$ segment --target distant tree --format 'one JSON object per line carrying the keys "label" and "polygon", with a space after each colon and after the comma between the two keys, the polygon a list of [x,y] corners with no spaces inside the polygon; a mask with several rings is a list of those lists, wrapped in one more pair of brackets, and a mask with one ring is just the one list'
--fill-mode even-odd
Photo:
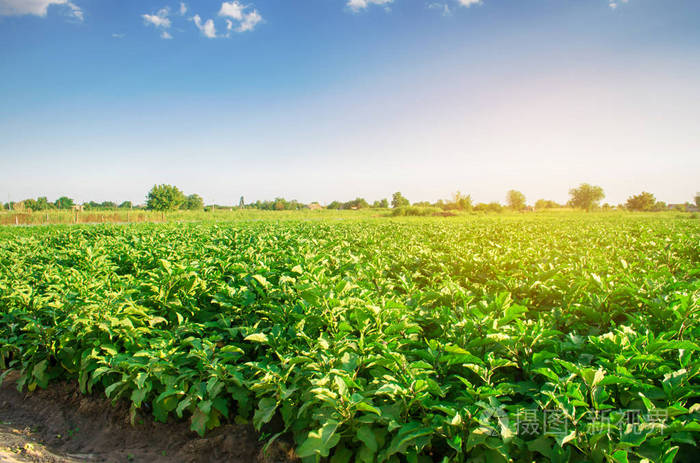
{"label": "distant tree", "polygon": [[664,211],[668,209],[668,206],[665,202],[661,201],[657,201],[654,205],[652,209],[652,211],[657,212]]}
{"label": "distant tree", "polygon": [[519,211],[526,209],[526,199],[524,194],[519,191],[515,190],[509,190],[506,196],[506,200],[508,207],[514,210]]}
{"label": "distant tree", "polygon": [[244,208],[245,206],[244,196],[242,195],[240,198],[239,203],[239,207]]}
{"label": "distant tree", "polygon": [[54,204],[56,207],[56,209],[69,209],[76,205],[75,204],[72,199],[67,196],[60,196],[62,197],[58,198]]}
{"label": "distant tree", "polygon": [[133,207],[133,205],[131,201],[123,201],[118,207],[121,209],[132,209]]}
{"label": "distant tree", "polygon": [[391,204],[393,208],[397,208],[407,206],[411,205],[410,204],[409,200],[404,197],[400,192],[397,192],[392,195],[392,199]]}
{"label": "distant tree", "polygon": [[342,207],[342,203],[341,203],[338,201],[332,201],[329,205],[328,203],[327,209],[339,209]]}
{"label": "distant tree", "polygon": [[38,197],[35,204],[36,209],[34,210],[41,211],[51,209],[53,208],[53,204],[48,201],[46,197]]}
{"label": "distant tree", "polygon": [[36,200],[29,198],[22,201],[21,202],[24,211],[30,212],[38,210],[37,209],[37,204]]}
{"label": "distant tree", "polygon": [[458,190],[454,195],[454,204],[458,210],[470,211],[473,208],[471,196],[463,194]]}
{"label": "distant tree", "polygon": [[540,210],[544,209],[557,208],[561,207],[559,204],[554,201],[550,200],[540,199],[536,201],[535,206],[535,210]]}
{"label": "distant tree", "polygon": [[168,211],[179,209],[184,204],[186,199],[184,194],[175,186],[164,184],[160,185],[155,185],[147,195],[147,201],[146,205],[149,210]]}
{"label": "distant tree", "polygon": [[188,210],[200,210],[204,208],[204,202],[201,196],[196,194],[188,195],[184,204],[184,208]]}
{"label": "distant tree", "polygon": [[412,206],[419,207],[430,207],[432,206],[430,202],[428,201],[419,201],[413,203]]}
{"label": "distant tree", "polygon": [[698,194],[697,192],[694,198],[695,204],[695,206],[700,208],[700,192]]}
{"label": "distant tree", "polygon": [[100,202],[99,208],[102,209],[115,209],[117,208],[117,204],[115,202],[111,201],[105,201],[101,203]]}
{"label": "distant tree", "polygon": [[605,196],[603,188],[585,183],[576,188],[574,188],[569,191],[571,198],[569,202],[572,207],[583,209],[589,211],[598,206],[598,204]]}
{"label": "distant tree", "polygon": [[643,192],[639,194],[629,197],[626,202],[625,206],[628,210],[637,211],[650,211],[654,209],[656,202],[656,200],[653,194],[648,192]]}
{"label": "distant tree", "polygon": [[379,207],[382,208],[387,208],[389,207],[389,203],[388,199],[384,198],[379,201]]}
{"label": "distant tree", "polygon": [[343,204],[343,209],[358,209],[367,208],[370,206],[364,198],[359,198],[359,197],[354,200],[350,201],[349,201]]}
{"label": "distant tree", "polygon": [[487,204],[485,203],[479,203],[474,206],[474,210],[476,211],[487,212],[502,212],[503,208],[503,207],[500,203],[496,202],[492,202]]}

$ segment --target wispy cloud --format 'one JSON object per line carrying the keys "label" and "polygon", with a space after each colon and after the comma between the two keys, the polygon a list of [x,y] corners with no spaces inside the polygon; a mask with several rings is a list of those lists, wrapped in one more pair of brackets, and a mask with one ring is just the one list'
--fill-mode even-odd
{"label": "wispy cloud", "polygon": [[358,12],[367,9],[371,5],[387,5],[394,2],[393,0],[347,0],[346,6],[353,12]]}
{"label": "wispy cloud", "polygon": [[75,4],[68,0],[0,0],[0,15],[5,16],[18,15],[16,16],[27,15],[34,15],[42,17],[47,16],[48,8],[52,5],[62,6],[68,16],[79,21],[84,21],[84,13],[82,9]]}
{"label": "wispy cloud", "polygon": [[[244,5],[236,0],[229,2],[223,2],[219,11],[218,15],[222,17],[231,18],[231,19],[227,19],[227,30],[234,30],[237,32],[241,32],[252,31],[263,19],[262,17],[256,9],[250,5]],[[235,27],[232,19],[238,23]]]}
{"label": "wispy cloud", "polygon": [[432,2],[427,5],[428,10],[429,9],[441,11],[442,16],[449,16],[453,13],[450,7],[447,3],[437,2]]}
{"label": "wispy cloud", "polygon": [[113,33],[112,36],[114,38],[121,39],[125,37],[127,35],[123,33]]}
{"label": "wispy cloud", "polygon": [[187,5],[183,2],[180,2],[180,6],[179,11],[181,16],[183,16],[187,13],[188,9]]}
{"label": "wispy cloud", "polygon": [[173,37],[168,31],[164,30],[163,30],[160,35],[161,38],[164,39],[173,39]]}
{"label": "wispy cloud", "polygon": [[201,17],[197,14],[192,17],[192,21],[194,22],[196,26],[202,33],[204,35],[209,38],[215,38],[217,37],[214,23],[212,19],[209,19],[202,23]]}

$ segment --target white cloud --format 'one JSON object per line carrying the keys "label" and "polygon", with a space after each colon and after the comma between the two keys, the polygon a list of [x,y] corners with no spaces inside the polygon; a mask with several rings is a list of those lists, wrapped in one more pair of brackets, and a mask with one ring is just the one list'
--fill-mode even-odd
{"label": "white cloud", "polygon": [[155,27],[159,27],[167,29],[171,26],[171,22],[168,17],[169,13],[169,8],[162,8],[154,15],[147,14],[143,14],[142,16],[147,24],[149,23],[154,25]]}
{"label": "white cloud", "polygon": [[469,7],[473,5],[478,5],[482,3],[482,0],[458,0],[460,5],[468,8]]}
{"label": "white cloud", "polygon": [[180,2],[180,10],[179,8],[180,15],[184,16],[188,10],[188,9],[187,5],[183,2]]}
{"label": "white cloud", "polygon": [[68,0],[0,0],[0,15],[5,16],[18,15],[34,15],[46,17],[49,6],[54,5],[58,5],[68,9],[67,15],[80,21],[84,21],[84,14],[81,8]]}
{"label": "white cloud", "polygon": [[231,2],[223,2],[221,6],[220,10],[218,14],[220,16],[230,17],[239,21],[243,21],[243,11],[246,7],[235,0]]}
{"label": "white cloud", "polygon": [[113,33],[112,36],[114,38],[120,39],[124,38],[126,34],[122,33]]}
{"label": "white cloud", "polygon": [[239,1],[235,0],[230,2],[223,2],[218,15],[224,17],[230,18],[238,22],[238,25],[234,28],[233,22],[227,19],[227,30],[235,29],[236,32],[241,32],[252,31],[263,19],[257,10],[253,8],[252,11],[246,11],[251,7],[248,5],[242,5]]}
{"label": "white cloud", "polygon": [[164,30],[161,33],[160,37],[163,39],[172,39],[173,37],[168,31]]}
{"label": "white cloud", "polygon": [[393,0],[348,0],[346,5],[351,11],[356,12],[366,9],[370,5],[374,4],[375,5],[385,5],[389,4],[393,2]]}
{"label": "white cloud", "polygon": [[252,31],[258,23],[262,21],[261,15],[255,10],[251,12],[246,14],[243,21],[241,22],[239,26],[236,30],[239,32]]}
{"label": "white cloud", "polygon": [[625,4],[628,3],[628,0],[608,0],[609,7],[614,10],[615,9],[621,4]]}
{"label": "white cloud", "polygon": [[192,19],[196,26],[206,37],[211,38],[216,38],[216,31],[214,23],[212,19],[209,19],[203,23],[199,15],[195,15]]}

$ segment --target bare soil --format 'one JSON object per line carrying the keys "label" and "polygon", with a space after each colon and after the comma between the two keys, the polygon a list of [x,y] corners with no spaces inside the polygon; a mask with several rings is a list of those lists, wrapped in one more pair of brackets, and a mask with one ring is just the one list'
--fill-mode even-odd
{"label": "bare soil", "polygon": [[20,393],[16,387],[17,373],[7,375],[0,388],[0,461],[10,463],[27,462],[50,463],[105,462],[151,462],[155,463],[178,462],[286,463],[295,460],[288,444],[279,442],[263,456],[257,434],[250,426],[230,424],[219,427],[202,438],[189,430],[188,422],[156,423],[150,415],[138,416],[134,427],[130,423],[128,404],[119,403],[115,406],[103,396],[80,394],[76,382],[54,383],[45,390],[37,390],[31,393]]}

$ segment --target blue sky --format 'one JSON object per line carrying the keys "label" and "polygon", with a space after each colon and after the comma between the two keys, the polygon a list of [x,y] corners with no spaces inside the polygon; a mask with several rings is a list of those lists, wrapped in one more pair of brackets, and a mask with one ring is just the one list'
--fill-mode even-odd
{"label": "blue sky", "polygon": [[283,196],[307,202],[387,197],[398,189],[412,201],[448,198],[457,190],[471,194],[475,201],[504,201],[507,189],[523,190],[530,203],[541,197],[566,202],[568,189],[585,181],[602,186],[613,205],[645,189],[668,203],[689,201],[700,188],[700,4],[695,0],[443,0],[257,0],[249,2],[138,0],[0,0],[0,201],[66,194],[80,201],[129,200],[140,203],[153,183],[170,183],[202,195],[207,203],[236,204],[241,194],[249,201]]}

